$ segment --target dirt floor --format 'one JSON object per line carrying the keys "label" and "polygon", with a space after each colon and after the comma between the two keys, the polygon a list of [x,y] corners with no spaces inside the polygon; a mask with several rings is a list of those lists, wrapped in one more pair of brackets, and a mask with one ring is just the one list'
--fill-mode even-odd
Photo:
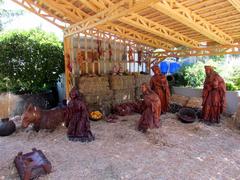
{"label": "dirt floor", "polygon": [[53,172],[46,176],[39,177],[42,180],[48,179],[53,180],[92,180],[129,179],[167,179],[171,180],[178,179],[184,180],[205,179],[240,179],[240,136],[239,132],[228,127],[228,123],[229,119],[225,118],[223,124],[212,126],[208,126],[202,123],[184,124],[178,121],[174,114],[161,115],[162,123],[162,127],[156,131],[151,131],[146,134],[136,131],[135,126],[140,116],[136,115],[121,117],[117,123],[108,123],[103,121],[97,122],[91,122],[92,130],[96,137],[95,141],[87,144],[76,142],[69,142],[66,137],[66,128],[60,127],[52,133],[44,131],[38,133],[31,131],[26,132],[19,129],[11,136],[0,138],[0,179],[18,179],[18,175],[13,162],[14,157],[19,151],[28,152],[34,147],[42,150],[53,165]]}

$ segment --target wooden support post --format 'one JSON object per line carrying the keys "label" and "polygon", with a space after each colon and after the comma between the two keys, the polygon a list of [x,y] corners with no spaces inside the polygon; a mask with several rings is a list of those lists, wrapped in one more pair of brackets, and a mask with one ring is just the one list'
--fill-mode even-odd
{"label": "wooden support post", "polygon": [[[95,74],[95,70],[94,63],[95,59],[94,58],[95,51],[94,50],[94,43],[93,34],[91,37],[91,42],[92,56],[92,64],[91,62],[92,68],[92,72],[91,70],[92,74]],[[91,33],[92,35],[92,30]]]}
{"label": "wooden support post", "polygon": [[88,41],[86,33],[85,36],[84,42],[85,56],[85,71],[88,75],[88,48],[87,43]]}
{"label": "wooden support post", "polygon": [[82,66],[78,60],[77,57],[78,59],[78,53],[82,52],[81,51],[80,48],[81,50],[81,43],[80,45],[81,41],[80,43],[81,38],[81,34],[80,36],[81,33],[78,33],[77,36],[77,49],[75,53],[77,61],[76,66],[76,70],[78,70],[76,73],[76,74],[78,77],[81,73],[82,75],[82,70],[83,70]]}
{"label": "wooden support post", "polygon": [[70,59],[72,66],[72,86],[75,87],[76,87],[77,84],[76,79],[76,73],[77,69],[76,64],[77,66],[76,59],[74,52],[74,48],[73,44],[74,40],[74,36],[71,36],[70,39]]}
{"label": "wooden support post", "polygon": [[68,59],[69,57],[67,56],[70,56],[70,37],[65,37],[64,40],[64,53],[65,69],[65,89],[66,93],[65,96],[66,99],[70,99],[69,98],[70,87],[71,75],[68,68],[68,62],[69,64]]}
{"label": "wooden support post", "polygon": [[103,56],[103,71],[105,75],[106,73],[106,53],[107,55],[106,48],[106,36],[104,32],[103,34],[103,53],[104,51]]}

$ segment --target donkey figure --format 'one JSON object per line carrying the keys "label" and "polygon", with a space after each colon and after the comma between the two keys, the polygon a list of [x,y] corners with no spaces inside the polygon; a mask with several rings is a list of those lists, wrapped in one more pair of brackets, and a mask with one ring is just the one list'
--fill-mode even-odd
{"label": "donkey figure", "polygon": [[48,129],[52,131],[56,129],[57,126],[64,122],[65,122],[65,108],[58,108],[47,110],[43,110],[40,108],[31,104],[30,104],[22,115],[21,120],[22,118],[22,126],[23,128],[27,128],[29,125],[30,124],[34,124],[34,126],[33,126],[36,131],[38,131],[41,129]]}

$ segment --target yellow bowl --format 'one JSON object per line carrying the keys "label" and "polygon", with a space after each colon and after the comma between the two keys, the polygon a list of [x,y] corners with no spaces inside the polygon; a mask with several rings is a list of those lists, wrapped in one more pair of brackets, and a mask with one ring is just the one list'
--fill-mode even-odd
{"label": "yellow bowl", "polygon": [[91,112],[90,112],[89,116],[91,120],[96,121],[101,120],[103,116],[103,114],[99,111],[93,111]]}

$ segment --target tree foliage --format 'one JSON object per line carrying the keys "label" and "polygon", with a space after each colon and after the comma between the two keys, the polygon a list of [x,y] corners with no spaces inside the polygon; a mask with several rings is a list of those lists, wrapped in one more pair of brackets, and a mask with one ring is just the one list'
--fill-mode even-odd
{"label": "tree foliage", "polygon": [[0,91],[11,91],[20,93],[27,92],[38,92],[44,89],[54,86],[59,77],[60,73],[64,72],[63,47],[62,43],[58,41],[55,35],[46,33],[39,29],[35,29],[28,31],[15,31],[3,33],[0,34],[0,70]]}
{"label": "tree foliage", "polygon": [[[175,85],[180,86],[198,87],[202,87],[205,79],[205,72],[204,67],[207,63],[207,65],[211,65],[215,67],[215,71],[218,72],[221,77],[225,80],[227,89],[232,91],[235,90],[240,89],[240,66],[235,66],[231,64],[225,63],[224,64],[224,59],[222,60],[217,59],[217,57],[214,59],[212,59],[205,62],[203,61],[198,61],[194,64],[186,65],[182,66],[182,67],[178,73],[174,74],[175,80]],[[221,58],[223,57],[218,57]]]}
{"label": "tree foliage", "polygon": [[199,62],[195,64],[185,65],[181,68],[179,72],[174,75],[174,76],[177,81],[177,85],[187,86],[194,87],[201,87],[203,83],[205,78],[204,68],[204,64],[203,62]]}

